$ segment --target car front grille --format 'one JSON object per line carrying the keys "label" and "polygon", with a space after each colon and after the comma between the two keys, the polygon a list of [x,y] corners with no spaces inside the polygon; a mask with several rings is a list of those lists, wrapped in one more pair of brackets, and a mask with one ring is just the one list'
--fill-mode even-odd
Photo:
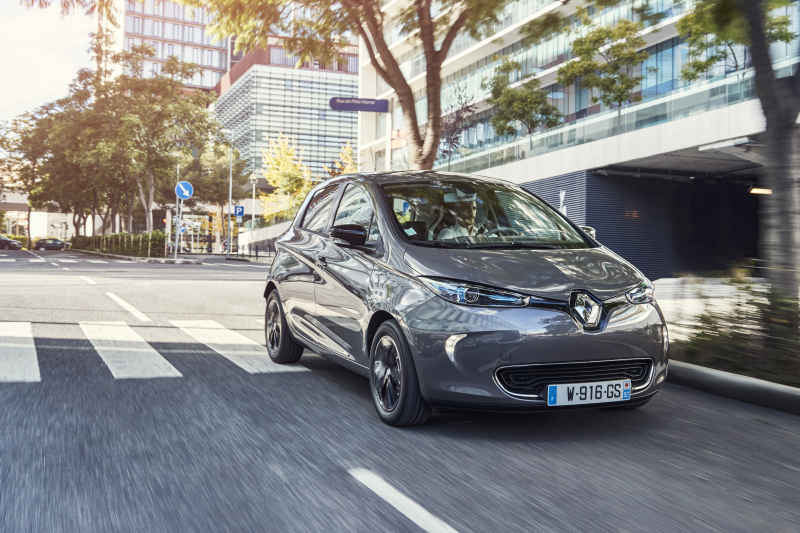
{"label": "car front grille", "polygon": [[508,393],[515,396],[534,397],[540,398],[547,385],[552,384],[579,383],[630,379],[633,391],[646,385],[649,379],[653,362],[652,359],[629,359],[621,360],[524,365],[501,367],[496,372],[497,383]]}

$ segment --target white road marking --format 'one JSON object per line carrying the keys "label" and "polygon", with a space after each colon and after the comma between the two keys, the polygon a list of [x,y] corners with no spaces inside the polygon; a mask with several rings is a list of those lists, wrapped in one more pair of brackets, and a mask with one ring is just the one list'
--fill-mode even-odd
{"label": "white road marking", "polygon": [[29,262],[32,263],[43,263],[47,261],[44,259],[29,259]]}
{"label": "white road marking", "polygon": [[130,263],[130,261],[124,260],[117,260],[114,262],[121,263]]}
{"label": "white road marking", "polygon": [[61,268],[64,270],[71,270],[69,268],[65,267]]}
{"label": "white road marking", "polygon": [[17,260],[13,259],[0,259],[0,262],[14,262]]}
{"label": "white road marking", "polygon": [[255,321],[263,325],[265,324],[265,320],[263,319],[255,319]]}
{"label": "white road marking", "polygon": [[137,333],[129,326],[123,322],[81,322],[80,327],[108,368],[116,379],[178,377],[183,375],[153,348]]}
{"label": "white road marking", "polygon": [[87,260],[87,262],[94,263],[99,263],[106,264],[107,262],[108,261],[98,260]]}
{"label": "white road marking", "polygon": [[85,280],[88,284],[92,285],[96,285],[96,282],[93,280],[85,276],[80,276],[81,279]]}
{"label": "white road marking", "polygon": [[64,263],[74,263],[78,262],[76,260],[68,259],[59,259],[59,262]]}
{"label": "white road marking", "polygon": [[387,483],[381,477],[369,470],[361,468],[353,468],[348,471],[353,477],[387,502],[422,529],[429,533],[457,533],[457,531]]}
{"label": "white road marking", "polygon": [[275,363],[271,360],[266,347],[236,332],[230,330],[215,321],[207,320],[183,321],[169,321],[181,330],[226,358],[249,373],[270,373],[308,371],[307,368],[297,365],[283,365]]}
{"label": "white road marking", "polygon": [[60,266],[58,263],[53,262],[52,264],[51,262],[52,265],[57,267]]}
{"label": "white road marking", "polygon": [[141,321],[147,322],[152,320],[128,303],[123,300],[115,294],[109,292],[105,294],[128,311]]}
{"label": "white road marking", "polygon": [[0,382],[36,382],[41,381],[35,345],[30,322],[0,322]]}

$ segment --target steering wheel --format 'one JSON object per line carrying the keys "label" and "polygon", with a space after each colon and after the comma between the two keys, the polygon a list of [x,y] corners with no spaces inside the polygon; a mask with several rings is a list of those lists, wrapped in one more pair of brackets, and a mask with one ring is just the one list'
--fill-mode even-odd
{"label": "steering wheel", "polygon": [[510,227],[504,226],[499,226],[488,231],[484,234],[489,235],[493,235],[500,234],[501,236],[512,235],[520,235],[519,232]]}

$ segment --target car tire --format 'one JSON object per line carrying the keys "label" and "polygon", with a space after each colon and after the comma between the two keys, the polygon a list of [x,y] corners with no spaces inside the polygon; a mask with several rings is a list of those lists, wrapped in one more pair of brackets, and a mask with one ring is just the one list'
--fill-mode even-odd
{"label": "car tire", "polygon": [[644,400],[633,403],[626,404],[613,407],[613,409],[622,410],[628,410],[637,409],[647,404],[652,398],[652,396]]}
{"label": "car tire", "polygon": [[374,404],[379,416],[384,423],[397,427],[419,425],[426,421],[431,411],[422,396],[414,363],[408,343],[398,323],[394,320],[388,320],[380,325],[371,344],[369,366],[370,389]]}
{"label": "car tire", "polygon": [[11,247],[7,244],[6,243],[3,247],[4,250],[9,250],[10,248]]}
{"label": "car tire", "polygon": [[47,249],[43,246],[42,246],[37,249],[40,251],[44,251]]}
{"label": "car tire", "polygon": [[265,317],[265,330],[266,346],[273,362],[280,364],[291,364],[299,361],[303,352],[303,347],[295,342],[289,331],[287,323],[277,291],[273,290],[268,296]]}

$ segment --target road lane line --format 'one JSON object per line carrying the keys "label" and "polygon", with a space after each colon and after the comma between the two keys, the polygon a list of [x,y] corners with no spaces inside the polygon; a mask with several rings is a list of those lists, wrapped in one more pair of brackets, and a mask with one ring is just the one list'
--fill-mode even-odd
{"label": "road lane line", "polygon": [[128,311],[141,321],[146,322],[152,321],[151,319],[113,293],[109,292],[105,294]]}
{"label": "road lane line", "polygon": [[154,378],[169,377],[182,377],[181,373],[144,340],[136,331],[124,322],[80,322],[79,324],[85,335],[116,379]]}
{"label": "road lane line", "polygon": [[0,259],[0,262],[14,262],[17,260],[13,259]]}
{"label": "road lane line", "polygon": [[429,533],[457,533],[457,531],[387,483],[381,477],[369,470],[361,468],[353,468],[348,471],[353,477],[387,502],[422,529]]}
{"label": "road lane line", "polygon": [[65,267],[61,268],[64,270],[71,270],[69,268]]}
{"label": "road lane line", "polygon": [[107,264],[107,261],[99,260],[87,260],[87,262],[94,263],[98,263]]}
{"label": "road lane line", "polygon": [[51,264],[54,266],[59,267],[60,265],[58,263],[52,262]]}
{"label": "road lane line", "polygon": [[29,262],[32,263],[43,263],[47,261],[44,259],[29,259]]}
{"label": "road lane line", "polygon": [[68,259],[59,259],[58,261],[62,263],[74,263],[78,262],[76,260]]}
{"label": "road lane line", "polygon": [[263,319],[255,319],[255,321],[263,325],[265,324],[265,320]]}
{"label": "road lane line", "polygon": [[305,367],[297,365],[283,365],[272,362],[266,347],[236,332],[230,330],[215,321],[205,320],[183,321],[169,321],[182,331],[226,358],[249,373],[270,373],[308,371]]}
{"label": "road lane line", "polygon": [[41,381],[37,355],[30,322],[0,322],[0,382],[37,382]]}
{"label": "road lane line", "polygon": [[92,285],[96,285],[96,282],[93,280],[85,276],[80,276],[81,279],[85,280],[88,284]]}

